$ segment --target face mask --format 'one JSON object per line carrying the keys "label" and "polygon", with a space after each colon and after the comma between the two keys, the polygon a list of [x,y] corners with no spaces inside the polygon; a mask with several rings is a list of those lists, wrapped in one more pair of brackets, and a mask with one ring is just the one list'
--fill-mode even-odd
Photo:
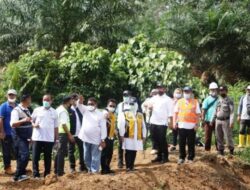
{"label": "face mask", "polygon": [[176,99],[180,99],[182,96],[183,95],[179,93],[175,93],[177,94],[174,94],[174,96]]}
{"label": "face mask", "polygon": [[50,107],[50,103],[47,101],[43,101],[43,107],[48,108]]}
{"label": "face mask", "polygon": [[123,97],[123,101],[127,103],[128,101],[129,103],[129,97],[125,96]]}
{"label": "face mask", "polygon": [[113,107],[109,107],[107,108],[109,112],[114,112],[115,110],[115,108]]}
{"label": "face mask", "polygon": [[221,97],[224,98],[228,95],[225,94],[220,94]]}
{"label": "face mask", "polygon": [[210,94],[212,97],[216,97],[217,96],[217,92],[210,92]]}
{"label": "face mask", "polygon": [[12,99],[8,98],[8,102],[11,103],[15,103],[16,102],[16,98]]}
{"label": "face mask", "polygon": [[186,99],[190,99],[191,95],[192,94],[185,94],[184,92],[184,98]]}
{"label": "face mask", "polygon": [[95,110],[95,106],[88,105],[87,107],[88,111],[94,111]]}

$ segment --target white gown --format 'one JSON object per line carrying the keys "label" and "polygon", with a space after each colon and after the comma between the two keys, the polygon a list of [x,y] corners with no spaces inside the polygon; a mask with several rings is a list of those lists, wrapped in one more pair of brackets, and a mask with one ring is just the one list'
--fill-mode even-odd
{"label": "white gown", "polygon": [[[132,150],[138,151],[143,150],[143,140],[138,140],[137,137],[137,122],[135,122],[135,125],[134,130],[135,128],[134,134],[134,138],[124,138],[123,147],[123,149]],[[122,138],[125,134],[125,124],[126,126],[125,114],[119,114],[118,119],[118,127],[120,136],[122,136]],[[144,120],[143,118],[142,127],[143,138],[146,138],[146,129]],[[135,114],[133,114],[134,120],[136,118]]]}

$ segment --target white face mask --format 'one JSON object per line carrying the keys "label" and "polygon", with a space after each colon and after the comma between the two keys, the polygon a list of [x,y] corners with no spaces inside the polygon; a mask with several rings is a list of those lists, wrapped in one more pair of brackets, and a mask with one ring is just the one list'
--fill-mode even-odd
{"label": "white face mask", "polygon": [[186,99],[190,99],[191,98],[191,94],[185,94],[184,92],[184,98]]}
{"label": "white face mask", "polygon": [[129,102],[129,97],[128,96],[124,96],[123,99],[123,100],[125,103]]}
{"label": "white face mask", "polygon": [[94,111],[95,110],[95,106],[88,105],[87,108],[88,111]]}
{"label": "white face mask", "polygon": [[115,110],[115,108],[113,107],[109,107],[107,108],[109,112],[114,112]]}
{"label": "white face mask", "polygon": [[16,98],[12,99],[8,98],[8,102],[11,103],[15,103],[16,102]]}
{"label": "white face mask", "polygon": [[217,96],[217,92],[213,91],[211,91],[210,94],[211,96],[216,97]]}
{"label": "white face mask", "polygon": [[183,95],[179,93],[175,93],[177,94],[174,94],[174,96],[176,99],[180,99],[182,96]]}

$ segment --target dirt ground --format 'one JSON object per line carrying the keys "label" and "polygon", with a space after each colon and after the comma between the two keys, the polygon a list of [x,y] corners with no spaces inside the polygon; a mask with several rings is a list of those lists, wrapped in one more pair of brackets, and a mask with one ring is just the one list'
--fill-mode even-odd
{"label": "dirt ground", "polygon": [[[137,154],[136,165],[136,171],[131,173],[126,173],[125,169],[117,169],[117,151],[115,151],[112,163],[112,168],[116,171],[115,175],[93,175],[85,173],[81,173],[69,174],[68,167],[68,161],[66,164],[66,172],[67,174],[62,177],[57,178],[53,175],[51,175],[45,180],[38,180],[32,179],[17,183],[12,182],[12,178],[3,174],[0,174],[0,190],[71,190],[93,190],[108,189],[121,190],[125,189],[134,190],[161,190],[165,189],[178,190],[197,190],[195,189],[210,190],[220,189],[227,190],[241,190],[250,189],[250,166],[233,157],[228,156],[222,157],[217,156],[215,153],[205,154],[202,149],[197,149],[197,156],[195,161],[192,165],[187,163],[180,166],[176,164],[178,157],[178,152],[170,152],[170,162],[162,165],[160,164],[151,164],[150,161],[154,156],[150,155],[150,150],[145,151],[145,155],[141,152]],[[31,169],[31,163],[29,163],[29,169]],[[40,165],[42,169],[42,163]]]}

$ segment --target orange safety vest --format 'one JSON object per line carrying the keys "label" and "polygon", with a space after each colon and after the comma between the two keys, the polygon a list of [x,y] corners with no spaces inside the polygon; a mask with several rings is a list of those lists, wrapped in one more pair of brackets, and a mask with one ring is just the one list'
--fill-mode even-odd
{"label": "orange safety vest", "polygon": [[195,99],[191,99],[187,101],[187,100],[183,98],[178,101],[179,112],[178,113],[178,119],[177,117],[178,122],[196,123],[197,123],[198,119],[198,116],[196,112],[197,104],[197,100]]}
{"label": "orange safety vest", "polygon": [[128,113],[125,113],[126,126],[125,127],[126,131],[124,136],[128,138],[134,138],[134,132],[135,122],[138,122],[137,123],[137,138],[138,140],[142,140],[142,135],[143,131],[142,133],[143,119],[143,115],[141,113],[137,113],[136,117],[136,121],[134,119],[134,118],[130,112],[126,112]]}

